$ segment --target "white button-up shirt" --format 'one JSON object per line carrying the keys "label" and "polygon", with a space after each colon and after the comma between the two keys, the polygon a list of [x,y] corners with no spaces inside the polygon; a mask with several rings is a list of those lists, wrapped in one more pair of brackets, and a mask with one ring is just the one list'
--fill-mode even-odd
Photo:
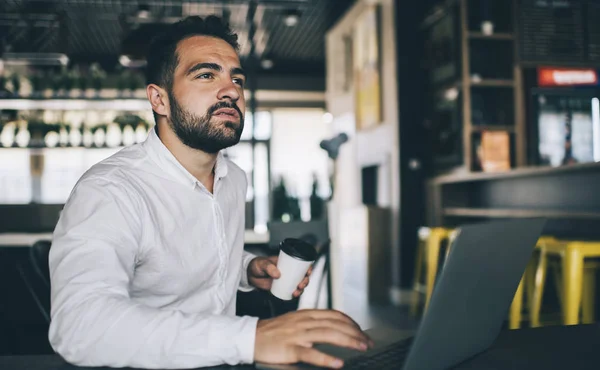
{"label": "white button-up shirt", "polygon": [[69,362],[84,366],[138,367],[145,368],[184,368],[253,362],[257,317],[235,317],[237,289],[250,290],[246,271],[252,255],[244,251],[244,212],[247,181],[244,171],[219,153],[215,169],[214,190],[212,194],[182,166],[152,130],[144,143],[126,148],[96,165],[83,175],[70,195],[54,232],[49,261],[52,287],[51,301],[52,305],[49,338],[53,348]]}

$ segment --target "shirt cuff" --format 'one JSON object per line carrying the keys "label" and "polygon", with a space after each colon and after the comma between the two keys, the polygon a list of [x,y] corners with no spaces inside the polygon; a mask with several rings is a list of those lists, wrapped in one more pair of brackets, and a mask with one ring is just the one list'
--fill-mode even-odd
{"label": "shirt cuff", "polygon": [[256,336],[257,325],[258,321],[258,317],[247,316],[243,318],[246,319],[242,329],[241,329],[239,333],[234,336],[239,355],[240,362],[243,364],[250,364],[254,363],[254,356]]}
{"label": "shirt cuff", "polygon": [[254,287],[249,283],[248,278],[248,267],[250,263],[256,256],[248,252],[244,251],[242,259],[242,267],[241,276],[239,288],[240,291],[247,292],[254,290]]}

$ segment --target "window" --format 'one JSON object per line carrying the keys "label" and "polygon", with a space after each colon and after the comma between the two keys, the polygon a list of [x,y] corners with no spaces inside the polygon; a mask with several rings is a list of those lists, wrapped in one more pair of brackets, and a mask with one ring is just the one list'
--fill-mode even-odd
{"label": "window", "polygon": [[246,198],[247,206],[250,210],[247,216],[246,226],[258,233],[263,233],[267,231],[267,224],[269,220],[269,201],[270,167],[269,163],[270,153],[270,143],[272,128],[272,114],[268,111],[260,111],[256,113],[256,121],[251,113],[247,113],[245,117],[244,129],[239,144],[224,151],[224,154],[246,172],[248,183],[248,188]]}

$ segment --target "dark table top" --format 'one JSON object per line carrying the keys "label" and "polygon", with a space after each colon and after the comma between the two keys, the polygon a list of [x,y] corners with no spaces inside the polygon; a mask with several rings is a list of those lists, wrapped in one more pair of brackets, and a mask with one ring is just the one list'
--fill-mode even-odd
{"label": "dark table top", "polygon": [[[503,331],[497,340],[491,348],[456,367],[457,370],[478,369],[487,369],[492,370],[501,369],[522,370],[539,369],[570,369],[600,369],[600,357],[594,354],[600,350],[600,325],[579,325],[577,326],[556,326],[533,329],[525,329],[509,331]],[[21,370],[80,370],[84,368],[67,365],[57,354],[48,356],[0,356],[0,369]],[[238,366],[236,367],[220,367],[212,369],[254,369],[254,366]]]}

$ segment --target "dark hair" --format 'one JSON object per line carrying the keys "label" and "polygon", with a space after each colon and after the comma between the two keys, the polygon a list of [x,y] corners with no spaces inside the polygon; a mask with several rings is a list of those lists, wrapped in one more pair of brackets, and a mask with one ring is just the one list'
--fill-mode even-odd
{"label": "dark hair", "polygon": [[168,26],[166,30],[155,38],[151,43],[147,55],[146,78],[147,84],[156,84],[169,90],[173,87],[173,76],[179,60],[176,50],[179,42],[193,36],[210,36],[222,39],[232,46],[237,51],[239,51],[238,37],[222,19],[216,16],[212,15],[203,19],[198,16],[190,16]]}

